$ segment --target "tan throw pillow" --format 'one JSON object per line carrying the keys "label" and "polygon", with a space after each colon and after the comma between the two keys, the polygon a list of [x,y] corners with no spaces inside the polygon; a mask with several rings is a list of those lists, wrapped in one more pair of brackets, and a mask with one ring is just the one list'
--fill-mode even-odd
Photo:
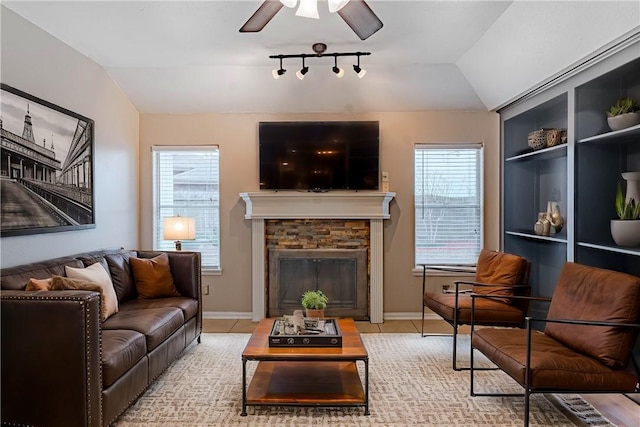
{"label": "tan throw pillow", "polygon": [[106,318],[118,312],[118,301],[112,281],[108,273],[101,264],[97,262],[86,268],[77,268],[65,266],[66,275],[70,278],[85,280],[96,284],[102,287],[104,299],[106,306]]}
{"label": "tan throw pillow", "polygon": [[52,278],[43,279],[39,279],[31,278],[27,284],[25,290],[28,291],[32,291],[51,290]]}
{"label": "tan throw pillow", "polygon": [[132,269],[139,298],[145,299],[171,297],[180,296],[175,286],[171,272],[168,255],[165,253],[150,259],[137,258],[131,257],[130,262]]}
{"label": "tan throw pillow", "polygon": [[109,315],[106,304],[106,300],[103,288],[99,285],[95,283],[79,279],[74,279],[57,275],[52,277],[51,290],[75,290],[96,291],[100,293],[101,297],[101,319],[103,322],[107,319]]}

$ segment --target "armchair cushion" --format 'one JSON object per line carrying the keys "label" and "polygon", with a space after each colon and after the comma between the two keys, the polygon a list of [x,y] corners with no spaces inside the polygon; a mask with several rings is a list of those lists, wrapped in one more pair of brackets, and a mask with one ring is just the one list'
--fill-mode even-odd
{"label": "armchair cushion", "polygon": [[[628,274],[570,263],[565,263],[557,283],[547,317],[580,320],[593,320],[626,323],[638,323],[640,310],[640,278]],[[544,333],[576,351],[592,356],[610,367],[622,367],[626,365],[633,342],[633,335],[623,328],[547,323]]]}
{"label": "armchair cushion", "polygon": [[[492,299],[484,298],[476,298],[475,305],[475,314],[474,321],[478,324],[489,326],[521,326],[524,320],[524,315],[523,311],[513,305],[504,304],[503,302]],[[430,293],[425,295],[424,300],[424,304],[437,314],[450,322],[453,322],[455,310],[455,294],[447,293]],[[471,296],[460,294],[458,297],[458,313],[457,324],[471,324]]]}
{"label": "armchair cushion", "polygon": [[[507,253],[494,251],[483,249],[478,257],[475,281],[479,283],[501,285],[496,287],[486,286],[473,286],[473,292],[479,294],[506,296],[512,296],[516,293],[510,287],[524,283],[529,268],[527,260],[519,256]],[[509,298],[508,297],[501,300],[509,305],[513,300]]]}

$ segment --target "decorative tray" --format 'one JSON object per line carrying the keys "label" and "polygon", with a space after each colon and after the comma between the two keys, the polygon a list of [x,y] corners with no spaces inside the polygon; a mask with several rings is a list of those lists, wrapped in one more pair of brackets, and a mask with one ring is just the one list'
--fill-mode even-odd
{"label": "decorative tray", "polygon": [[342,335],[337,322],[335,319],[320,319],[316,321],[317,326],[315,325],[303,330],[298,334],[291,334],[283,333],[283,325],[284,319],[276,319],[269,336],[269,347],[342,347]]}

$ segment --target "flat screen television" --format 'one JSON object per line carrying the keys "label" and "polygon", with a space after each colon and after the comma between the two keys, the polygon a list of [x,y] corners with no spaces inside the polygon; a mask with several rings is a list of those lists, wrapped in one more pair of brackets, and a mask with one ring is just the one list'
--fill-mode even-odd
{"label": "flat screen television", "polygon": [[312,191],[345,190],[379,190],[379,121],[327,121],[325,122],[259,122],[259,148],[260,190],[289,190]]}

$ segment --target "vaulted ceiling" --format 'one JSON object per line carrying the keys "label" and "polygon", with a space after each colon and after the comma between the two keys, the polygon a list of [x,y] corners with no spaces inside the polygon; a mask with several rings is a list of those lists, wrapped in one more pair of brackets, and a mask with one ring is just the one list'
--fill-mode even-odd
{"label": "vaulted ceiling", "polygon": [[[365,41],[360,40],[337,14],[330,14],[325,0],[319,0],[319,20],[295,16],[296,9],[283,8],[260,33],[240,33],[239,29],[263,0],[223,1],[3,1],[2,4],[102,66],[141,113],[181,114],[227,112],[339,112],[449,110],[492,110],[504,105],[539,84],[613,42],[640,30],[640,1],[396,1],[366,0],[385,26]],[[338,65],[346,70],[345,76],[338,80],[331,70],[334,58],[308,58],[305,63],[310,69],[304,80],[297,79],[294,72],[301,68],[301,59],[285,59],[283,67],[289,71],[276,81],[270,73],[279,64],[268,55],[312,53],[311,45],[317,42],[327,43],[327,53],[367,51],[372,54],[361,58],[361,66],[369,72],[359,80],[352,68],[356,58],[339,58]]]}

